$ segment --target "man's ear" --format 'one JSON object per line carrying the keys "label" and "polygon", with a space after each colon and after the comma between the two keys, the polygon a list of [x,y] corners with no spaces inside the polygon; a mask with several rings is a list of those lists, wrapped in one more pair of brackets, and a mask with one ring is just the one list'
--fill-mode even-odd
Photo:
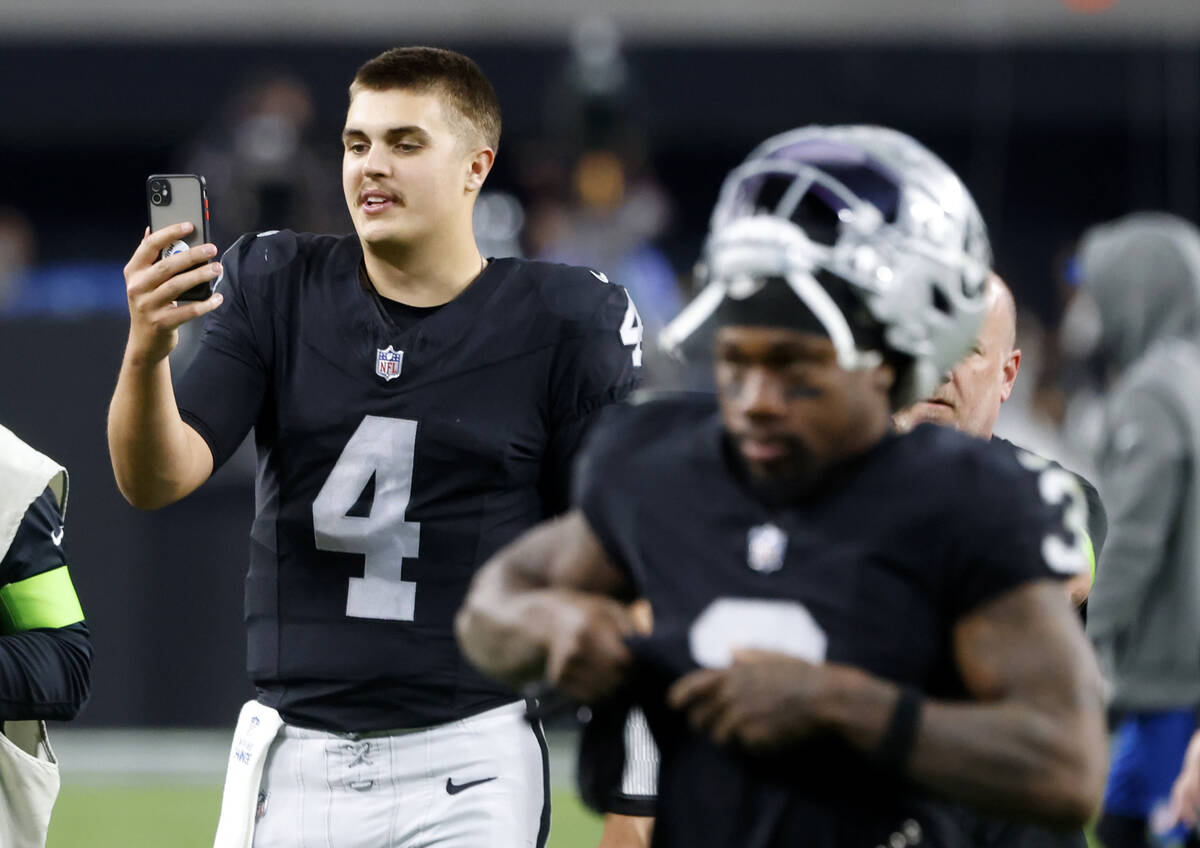
{"label": "man's ear", "polygon": [[886,394],[890,392],[894,385],[896,380],[896,374],[892,365],[885,362],[873,369],[872,376],[872,384],[874,388]]}
{"label": "man's ear", "polygon": [[478,192],[482,187],[495,161],[495,151],[489,147],[484,147],[476,150],[468,163],[467,177],[465,187],[466,192]]}
{"label": "man's ear", "polygon": [[1020,349],[1013,349],[1005,360],[1002,370],[1001,402],[1006,401],[1011,394],[1019,371],[1022,355]]}

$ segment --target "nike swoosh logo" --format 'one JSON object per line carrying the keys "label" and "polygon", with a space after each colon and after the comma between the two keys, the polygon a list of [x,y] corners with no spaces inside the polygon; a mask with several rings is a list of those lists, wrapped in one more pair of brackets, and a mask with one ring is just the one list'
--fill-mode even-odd
{"label": "nike swoosh logo", "polygon": [[446,789],[447,793],[453,795],[475,786],[497,779],[494,775],[493,777],[481,779],[460,784],[454,784],[452,778],[448,778],[446,784]]}
{"label": "nike swoosh logo", "polygon": [[60,525],[57,531],[52,531],[51,536],[52,543],[56,546],[61,546],[65,530],[64,526]]}
{"label": "nike swoosh logo", "polygon": [[608,283],[610,282],[606,275],[602,272],[598,272],[594,270],[589,269],[590,273],[597,278],[600,282],[604,283]]}

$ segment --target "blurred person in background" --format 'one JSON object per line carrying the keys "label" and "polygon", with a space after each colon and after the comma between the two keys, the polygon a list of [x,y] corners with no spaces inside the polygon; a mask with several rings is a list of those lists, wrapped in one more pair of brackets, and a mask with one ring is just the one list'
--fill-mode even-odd
{"label": "blurred person in background", "polygon": [[[127,265],[130,329],[107,432],[118,487],[133,505],[154,509],[179,500],[204,484],[253,427],[258,453],[257,501],[246,590],[249,671],[259,695],[243,707],[231,750],[217,840],[219,848],[332,844],[340,848],[396,848],[433,843],[450,848],[543,846],[549,827],[548,759],[539,721],[530,721],[521,696],[470,668],[455,644],[452,619],[479,564],[524,529],[566,508],[574,453],[601,410],[632,392],[640,374],[641,328],[629,293],[593,269],[483,256],[473,230],[476,200],[494,164],[501,128],[500,102],[481,69],[467,56],[433,47],[389,49],[360,67],[351,86],[343,140],[342,189],[356,232],[340,237],[282,231],[245,235],[216,264],[211,243],[159,260],[180,227],[147,234]],[[168,359],[181,324],[210,312],[197,356],[173,390]],[[219,290],[206,302],[172,305],[179,292],[221,274]]]}
{"label": "blurred person in background", "polygon": [[315,115],[311,94],[303,81],[287,71],[263,73],[237,90],[223,110],[223,119],[194,143],[184,158],[184,171],[204,175],[213,210],[211,237],[222,250],[243,233],[277,229],[286,226],[298,232],[348,232],[350,224],[331,165],[337,148],[330,144],[327,150],[314,139]]}
{"label": "blurred person in background", "polygon": [[1150,824],[1161,825],[1155,815],[1166,803],[1195,726],[1200,697],[1200,439],[1200,232],[1188,221],[1163,213],[1137,213],[1089,229],[1081,238],[1078,254],[1082,291],[1100,324],[1095,339],[1111,380],[1107,394],[1104,436],[1098,462],[1100,486],[1109,513],[1109,533],[1089,602],[1087,628],[1111,687],[1111,708],[1120,716],[1113,739],[1112,764],[1097,834],[1107,848],[1129,848],[1149,845]]}
{"label": "blurred person in background", "polygon": [[[537,163],[527,162],[525,180],[533,194],[526,237],[530,254],[536,258],[603,269],[630,291],[649,338],[653,338],[684,306],[683,291],[671,263],[655,243],[670,223],[670,201],[652,170],[637,83],[623,53],[620,34],[610,19],[588,18],[575,27],[571,36],[571,53],[560,80],[552,92],[547,109],[548,141],[542,141]],[[657,385],[667,374],[662,354],[652,344],[644,350],[645,382]]]}
{"label": "blurred person in background", "polygon": [[34,226],[24,211],[11,207],[0,207],[0,317],[48,316],[72,317],[87,313],[125,311],[125,299],[119,287],[112,284],[120,273],[120,265],[104,262],[74,261],[43,263],[38,262],[38,239]]}
{"label": "blurred person in background", "polygon": [[50,815],[59,787],[58,765],[49,744],[44,721],[73,719],[84,705],[90,692],[92,649],[89,631],[69,574],[63,544],[68,488],[67,470],[0,426],[0,723],[0,844],[8,848],[43,848]]}
{"label": "blurred person in background", "polygon": [[[940,799],[952,798],[1016,817],[1078,828],[1098,803],[1104,774],[1103,705],[1094,659],[1058,581],[1088,568],[1080,536],[1064,523],[1064,495],[1083,501],[1072,477],[943,427],[920,427],[904,435],[893,433],[892,412],[932,394],[944,373],[969,350],[986,308],[987,238],[973,201],[953,172],[911,138],[880,127],[812,127],[790,134],[785,151],[770,161],[746,164],[731,175],[732,215],[716,222],[705,254],[708,285],[666,334],[685,350],[715,340],[717,397],[672,395],[615,407],[583,453],[576,511],[524,534],[480,570],[458,620],[459,638],[472,661],[512,684],[543,680],[584,702],[642,706],[663,753],[654,846],[971,845]],[[580,766],[580,774],[621,779],[623,746],[611,738],[589,750],[607,763]],[[634,598],[650,603],[651,628],[635,618]],[[945,485],[927,485],[931,465]]]}
{"label": "blurred person in background", "polygon": [[28,285],[27,278],[34,260],[35,250],[35,238],[32,226],[27,217],[17,209],[5,207],[0,209],[0,315],[16,309]]}

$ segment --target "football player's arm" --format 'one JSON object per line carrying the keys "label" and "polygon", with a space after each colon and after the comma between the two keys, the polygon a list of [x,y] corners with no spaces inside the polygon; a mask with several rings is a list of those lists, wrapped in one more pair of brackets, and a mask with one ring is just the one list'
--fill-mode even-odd
{"label": "football player's arm", "polygon": [[634,816],[609,813],[604,816],[603,829],[597,848],[649,848],[653,830],[654,818],[649,816]]}
{"label": "football player's arm", "polygon": [[[188,233],[191,224],[179,224],[146,235],[124,268],[130,315],[130,331],[108,417],[107,432],[110,454],[118,488],[130,503],[142,509],[153,509],[175,502],[197,488],[213,471],[213,457],[204,439],[181,418],[175,400],[167,356],[178,342],[178,327],[217,308],[223,300],[219,292],[204,301],[174,305],[177,297],[196,284],[209,282],[220,274],[220,264],[207,262],[217,253],[213,245],[198,246],[161,260],[161,251]],[[202,267],[186,270],[204,262]]]}
{"label": "football player's arm", "polygon": [[48,488],[28,509],[7,552],[0,561],[0,645],[0,720],[67,720],[76,716],[89,695],[92,652],[89,632],[63,556],[61,515],[54,495]]}
{"label": "football player's arm", "polygon": [[[1102,680],[1091,649],[1070,606],[1061,602],[1061,585],[1052,580],[1039,580],[1013,589],[958,620],[953,631],[953,646],[960,674],[974,702],[925,702],[908,768],[913,777],[939,791],[980,808],[1064,827],[1082,827],[1099,808],[1107,771],[1106,723]],[[869,739],[859,736],[860,746]]]}
{"label": "football player's arm", "polygon": [[1137,403],[1125,404],[1115,428],[1110,458],[1104,465],[1102,483],[1109,515],[1109,533],[1089,599],[1087,632],[1097,644],[1116,638],[1132,625],[1162,563],[1181,503],[1181,495],[1189,472],[1186,454],[1186,438],[1168,410],[1153,393],[1143,392]]}
{"label": "football player's arm", "polygon": [[1200,817],[1200,731],[1196,731],[1187,748],[1183,764],[1171,791],[1170,809],[1174,820],[1195,828]]}
{"label": "football player's arm", "polygon": [[615,599],[628,594],[629,584],[625,574],[613,564],[583,514],[577,510],[533,528],[490,559],[476,575],[456,620],[456,632],[465,655],[486,673],[515,687],[544,679],[564,693],[588,702],[615,689],[633,658],[623,640],[637,630],[628,607]]}
{"label": "football player's arm", "polygon": [[815,665],[779,653],[742,651],[728,669],[703,669],[679,680],[668,694],[668,704],[688,712],[690,722],[720,743],[735,741],[748,748],[776,748],[792,744],[817,732],[834,731],[863,753],[876,757],[949,798],[1004,816],[1063,827],[1080,827],[1089,820],[1099,804],[1106,772],[1105,716],[1098,669],[1075,616],[1056,581],[1038,579],[1003,594],[957,621],[952,642],[960,671],[973,701],[923,700],[910,716],[916,723],[900,722],[908,741],[895,743],[902,690],[895,684],[844,664]]}

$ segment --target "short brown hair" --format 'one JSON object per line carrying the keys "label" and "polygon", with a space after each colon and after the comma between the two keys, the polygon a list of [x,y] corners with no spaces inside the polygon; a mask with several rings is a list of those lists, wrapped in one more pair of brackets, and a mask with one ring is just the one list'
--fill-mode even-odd
{"label": "short brown hair", "polygon": [[390,48],[359,67],[350,88],[352,98],[357,87],[378,91],[402,89],[423,93],[437,88],[464,121],[481,136],[483,141],[493,149],[498,149],[501,127],[501,112],[498,99],[492,86],[477,64],[467,56],[445,49],[423,46]]}

